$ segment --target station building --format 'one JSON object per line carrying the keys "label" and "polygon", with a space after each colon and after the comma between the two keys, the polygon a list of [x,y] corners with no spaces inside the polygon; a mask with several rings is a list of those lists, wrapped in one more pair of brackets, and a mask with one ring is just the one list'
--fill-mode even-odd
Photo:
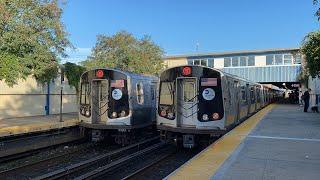
{"label": "station building", "polygon": [[[30,116],[34,116],[54,114],[60,114],[60,91],[61,85],[60,74],[57,78],[48,85],[48,84],[43,85],[38,83],[32,76],[30,76],[24,80],[20,79],[17,84],[12,87],[8,86],[4,81],[0,81],[0,119],[1,119]],[[68,85],[68,81],[65,77],[65,84],[63,89],[62,100],[62,107],[63,113],[77,112],[77,97],[75,89]]]}
{"label": "station building", "polygon": [[235,51],[216,53],[210,53],[192,54],[169,56],[164,57],[164,62],[167,67],[172,67],[182,65],[200,65],[220,69],[225,72],[239,76],[250,80],[256,82],[276,85],[283,88],[298,88],[300,85],[297,78],[301,71],[303,61],[302,56],[299,52],[299,48],[287,48],[285,49],[273,49],[257,50]]}

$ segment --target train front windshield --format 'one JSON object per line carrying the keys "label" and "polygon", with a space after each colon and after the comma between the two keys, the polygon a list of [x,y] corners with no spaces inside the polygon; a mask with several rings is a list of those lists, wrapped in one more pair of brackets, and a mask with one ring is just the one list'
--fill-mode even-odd
{"label": "train front windshield", "polygon": [[158,112],[159,116],[171,120],[176,118],[185,119],[192,118],[197,119],[200,121],[215,121],[220,120],[224,117],[224,112],[222,95],[221,76],[220,72],[213,69],[199,66],[182,66],[168,69],[161,74],[160,79],[159,105]]}
{"label": "train front windshield", "polygon": [[160,105],[166,105],[170,106],[174,104],[174,89],[175,85],[174,82],[163,82],[161,83],[160,96]]}
{"label": "train front windshield", "polygon": [[160,90],[159,95],[160,93],[159,108],[159,113],[168,117],[168,119],[174,119],[175,114],[174,113],[174,106],[175,88],[175,81],[171,81],[173,82],[161,82],[160,85]]}

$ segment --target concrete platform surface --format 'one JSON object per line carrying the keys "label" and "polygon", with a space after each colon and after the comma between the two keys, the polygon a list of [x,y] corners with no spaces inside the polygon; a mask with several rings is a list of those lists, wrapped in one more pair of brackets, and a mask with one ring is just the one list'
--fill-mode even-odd
{"label": "concrete platform surface", "polygon": [[68,114],[63,114],[63,122],[58,121],[60,120],[59,115],[37,116],[26,117],[12,118],[4,119],[0,119],[0,137],[4,137],[9,136],[23,134],[28,133],[37,132],[60,128],[73,126],[78,125],[79,121],[78,120],[78,113],[66,113]]}
{"label": "concrete platform surface", "polygon": [[[168,179],[196,179],[233,180],[274,180],[278,179],[285,180],[316,180],[320,179],[320,114],[312,113],[302,113],[303,109],[296,105],[275,105],[261,120],[257,119],[257,126],[247,129],[248,133],[236,146],[236,148],[229,148],[238,142],[235,142],[231,145],[225,146],[221,146],[228,137],[234,135],[234,139],[242,139],[237,137],[247,133],[240,133],[232,132],[228,135],[206,149],[168,177]],[[215,150],[216,158],[197,167],[199,169],[207,170],[200,176],[199,171],[194,168],[199,161],[204,161],[213,157],[205,156]],[[223,154],[229,156],[222,160],[218,159],[223,155],[216,155],[217,154]],[[247,122],[243,122],[240,126],[245,126]],[[240,131],[237,126],[233,131]],[[214,169],[214,164],[218,166]],[[206,172],[206,176],[202,175]]]}

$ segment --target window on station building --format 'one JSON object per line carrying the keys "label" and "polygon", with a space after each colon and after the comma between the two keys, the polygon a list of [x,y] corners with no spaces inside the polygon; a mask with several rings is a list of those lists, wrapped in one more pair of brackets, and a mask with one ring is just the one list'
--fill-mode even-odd
{"label": "window on station building", "polygon": [[208,66],[208,60],[206,59],[197,59],[193,60],[193,65],[199,65],[204,66]]}
{"label": "window on station building", "polygon": [[302,60],[301,53],[300,55],[299,53],[295,55],[294,60],[294,64],[301,64],[301,58]]}
{"label": "window on station building", "polygon": [[274,63],[274,55],[267,55],[266,58],[266,65],[273,65]]}
{"label": "window on station building", "polygon": [[255,66],[255,56],[248,56],[248,66]]}
{"label": "window on station building", "polygon": [[271,55],[267,55],[266,58],[266,65],[291,65],[293,62],[293,55],[291,54],[275,54]]}
{"label": "window on station building", "polygon": [[231,65],[231,58],[224,58],[224,67],[230,67]]}
{"label": "window on station building", "polygon": [[275,59],[274,63],[275,61],[275,65],[282,65],[283,63],[283,55],[281,54],[276,54],[274,59]]}
{"label": "window on station building", "polygon": [[255,64],[255,56],[236,56],[234,57],[230,57],[224,58],[224,67],[230,67],[247,66],[254,66]]}
{"label": "window on station building", "polygon": [[247,66],[248,62],[247,64],[247,57],[243,56],[241,56],[240,59],[240,66]]}
{"label": "window on station building", "polygon": [[232,66],[235,67],[239,66],[239,57],[232,57]]}
{"label": "window on station building", "polygon": [[289,54],[285,54],[283,57],[284,65],[291,65],[292,63],[293,56]]}

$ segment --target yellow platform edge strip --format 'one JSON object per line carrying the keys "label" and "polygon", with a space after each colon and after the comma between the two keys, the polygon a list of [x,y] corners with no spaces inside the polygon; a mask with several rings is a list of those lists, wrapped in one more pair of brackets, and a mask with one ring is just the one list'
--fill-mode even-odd
{"label": "yellow platform edge strip", "polygon": [[182,166],[167,177],[171,180],[191,179],[195,179],[197,180],[204,179],[210,179],[217,171],[221,166],[231,155],[246,137],[256,126],[261,120],[275,105],[271,104],[250,117],[245,121],[231,131],[226,134],[218,140],[205,149]]}
{"label": "yellow platform edge strip", "polygon": [[18,126],[14,126],[3,128],[0,129],[0,137],[10,136],[13,135],[29,133],[42,131],[56,129],[73,126],[80,124],[78,119],[66,119],[68,120],[64,120],[64,122],[56,122],[52,121],[42,122],[39,124],[31,124]]}

